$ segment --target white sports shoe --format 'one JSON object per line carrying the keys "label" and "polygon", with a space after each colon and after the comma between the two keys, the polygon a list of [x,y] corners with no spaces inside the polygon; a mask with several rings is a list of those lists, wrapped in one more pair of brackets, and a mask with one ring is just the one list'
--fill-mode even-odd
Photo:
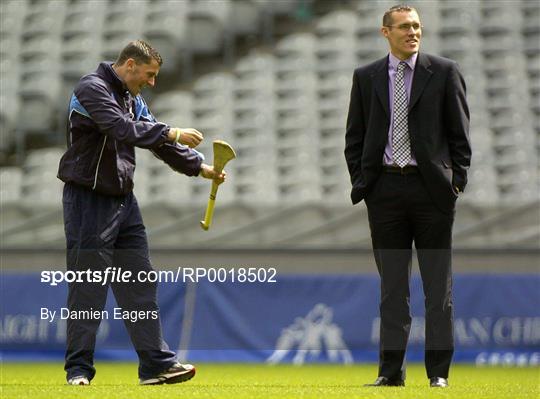
{"label": "white sports shoe", "polygon": [[90,382],[87,377],[83,376],[75,376],[77,377],[73,377],[68,380],[68,385],[90,385]]}
{"label": "white sports shoe", "polygon": [[146,379],[140,379],[139,384],[142,385],[151,385],[172,384],[184,382],[191,379],[195,374],[195,367],[190,364],[182,364],[177,362],[169,368],[161,373],[153,377]]}

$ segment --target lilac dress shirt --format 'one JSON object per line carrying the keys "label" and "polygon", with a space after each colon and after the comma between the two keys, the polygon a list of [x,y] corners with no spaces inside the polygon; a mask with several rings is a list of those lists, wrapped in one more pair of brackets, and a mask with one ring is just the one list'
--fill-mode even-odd
{"label": "lilac dress shirt", "polygon": [[[388,71],[389,83],[390,127],[388,133],[388,140],[383,157],[383,165],[393,165],[394,163],[392,153],[392,146],[394,110],[393,97],[394,94],[395,78],[397,71],[397,66],[401,61],[390,52],[389,57]],[[404,69],[404,81],[408,102],[410,101],[410,96],[415,66],[418,54],[416,53],[409,58],[403,61],[409,66]],[[411,159],[408,165],[417,165],[414,155],[411,150]]]}

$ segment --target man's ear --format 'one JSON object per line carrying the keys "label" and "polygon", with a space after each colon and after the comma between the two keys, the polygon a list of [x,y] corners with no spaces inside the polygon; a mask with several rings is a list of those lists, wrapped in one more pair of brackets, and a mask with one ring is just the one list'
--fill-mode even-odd
{"label": "man's ear", "polygon": [[129,72],[133,72],[134,69],[136,64],[135,60],[132,58],[128,58],[125,63],[126,67],[126,68]]}
{"label": "man's ear", "polygon": [[382,35],[386,38],[388,37],[388,29],[385,27],[381,27],[380,31]]}

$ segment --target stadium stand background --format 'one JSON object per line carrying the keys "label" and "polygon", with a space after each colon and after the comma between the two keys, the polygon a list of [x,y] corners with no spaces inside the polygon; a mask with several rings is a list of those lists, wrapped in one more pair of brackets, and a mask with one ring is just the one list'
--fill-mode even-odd
{"label": "stadium stand background", "polygon": [[[351,207],[349,200],[349,182],[343,155],[345,122],[353,68],[387,54],[387,45],[379,33],[381,15],[393,2],[382,1],[266,0],[174,1],[136,0],[113,1],[3,0],[0,7],[0,154],[2,267],[23,270],[40,269],[44,263],[62,265],[64,240],[61,207],[61,183],[55,176],[65,142],[66,109],[70,93],[79,77],[95,69],[99,61],[113,58],[130,39],[145,38],[161,52],[165,61],[155,89],[144,94],[157,119],[178,127],[194,126],[206,135],[200,150],[211,158],[211,140],[218,138],[231,142],[239,157],[228,166],[230,180],[220,188],[213,229],[204,233],[199,227],[209,191],[209,182],[178,175],[143,150],[137,152],[136,194],[143,209],[155,263],[162,268],[180,259],[190,265],[211,266],[226,262],[281,266],[289,270],[335,270],[374,271],[365,206]],[[540,241],[540,4],[536,1],[433,1],[409,1],[418,8],[425,27],[422,50],[458,60],[466,79],[471,113],[471,136],[474,154],[468,187],[460,200],[455,229],[456,267],[458,271],[493,270],[537,272]]]}

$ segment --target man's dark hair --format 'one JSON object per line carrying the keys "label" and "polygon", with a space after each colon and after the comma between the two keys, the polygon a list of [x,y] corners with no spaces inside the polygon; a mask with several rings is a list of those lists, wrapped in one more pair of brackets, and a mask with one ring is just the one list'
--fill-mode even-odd
{"label": "man's dark hair", "polygon": [[114,65],[122,65],[130,58],[134,59],[137,64],[150,64],[152,59],[156,60],[160,67],[163,62],[161,55],[151,46],[146,42],[142,40],[136,40],[129,43],[120,53]]}
{"label": "man's dark hair", "polygon": [[391,8],[386,11],[383,17],[382,25],[387,27],[392,25],[393,20],[392,15],[395,12],[408,11],[406,12],[414,11],[418,13],[416,9],[413,7],[409,6],[405,4],[400,4],[398,5],[392,6]]}

